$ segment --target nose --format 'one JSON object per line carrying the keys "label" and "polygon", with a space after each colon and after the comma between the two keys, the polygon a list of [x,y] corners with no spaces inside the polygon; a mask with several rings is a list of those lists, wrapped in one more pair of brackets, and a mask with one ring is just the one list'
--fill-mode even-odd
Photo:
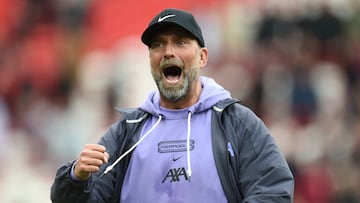
{"label": "nose", "polygon": [[165,47],[164,52],[164,58],[170,58],[174,57],[174,47],[169,44],[168,43]]}

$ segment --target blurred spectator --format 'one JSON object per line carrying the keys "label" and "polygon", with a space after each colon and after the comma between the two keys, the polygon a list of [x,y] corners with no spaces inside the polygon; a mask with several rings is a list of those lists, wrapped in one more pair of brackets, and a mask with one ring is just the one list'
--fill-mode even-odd
{"label": "blurred spectator", "polygon": [[[9,132],[10,121],[10,117],[8,111],[7,105],[1,97],[0,98],[0,145],[2,146],[6,146],[8,137],[7,136]],[[5,161],[5,159],[7,156],[8,155],[5,147],[1,147],[0,150],[0,161]],[[1,175],[2,171],[0,168],[0,173]]]}

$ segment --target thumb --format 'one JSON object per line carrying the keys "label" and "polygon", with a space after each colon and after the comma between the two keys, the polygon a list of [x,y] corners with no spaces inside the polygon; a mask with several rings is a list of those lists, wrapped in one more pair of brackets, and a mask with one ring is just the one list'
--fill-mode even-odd
{"label": "thumb", "polygon": [[108,161],[110,157],[110,155],[106,152],[104,152],[104,163],[108,163]]}

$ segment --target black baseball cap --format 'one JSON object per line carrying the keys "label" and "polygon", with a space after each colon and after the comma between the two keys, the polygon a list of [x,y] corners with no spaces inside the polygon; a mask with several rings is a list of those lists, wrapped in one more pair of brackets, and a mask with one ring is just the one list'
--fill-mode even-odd
{"label": "black baseball cap", "polygon": [[146,45],[150,46],[153,38],[159,29],[169,25],[175,25],[179,26],[183,28],[193,35],[197,40],[200,46],[203,47],[205,46],[204,40],[203,38],[201,29],[199,25],[192,14],[188,12],[182,10],[172,9],[166,9],[162,11],[152,19],[148,26],[143,33],[141,37],[142,42]]}

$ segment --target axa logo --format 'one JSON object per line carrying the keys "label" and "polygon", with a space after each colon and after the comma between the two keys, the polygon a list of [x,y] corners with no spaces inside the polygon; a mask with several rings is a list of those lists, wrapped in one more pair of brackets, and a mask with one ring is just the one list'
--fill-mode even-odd
{"label": "axa logo", "polygon": [[172,183],[174,182],[187,181],[189,180],[189,178],[184,167],[180,167],[182,168],[174,168],[169,170],[165,176],[162,181],[162,183],[168,182]]}

